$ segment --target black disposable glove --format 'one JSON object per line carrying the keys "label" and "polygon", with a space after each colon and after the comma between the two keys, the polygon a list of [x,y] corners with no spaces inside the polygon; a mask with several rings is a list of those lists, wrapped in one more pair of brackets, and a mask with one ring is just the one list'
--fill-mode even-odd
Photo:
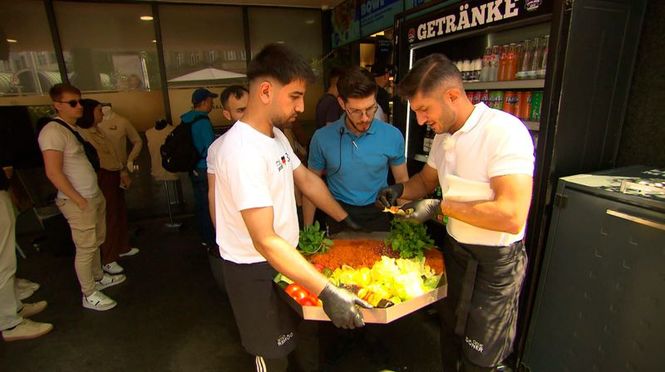
{"label": "black disposable glove", "polygon": [[323,303],[323,307],[324,311],[332,321],[335,326],[339,328],[352,329],[364,326],[364,322],[358,306],[366,308],[372,308],[372,306],[355,295],[348,291],[337,287],[331,283],[327,283],[324,289],[319,295],[319,297]]}
{"label": "black disposable glove", "polygon": [[[397,215],[397,216],[408,220],[412,220],[421,223],[425,222],[436,217],[437,214],[441,213],[441,209],[440,205],[443,200],[437,199],[423,199],[415,201],[405,204],[400,208],[406,212],[408,212],[403,216]],[[413,209],[413,213],[408,213],[409,209]]]}
{"label": "black disposable glove", "polygon": [[404,191],[404,184],[398,183],[389,186],[379,191],[377,198],[375,203],[377,207],[382,208],[389,208],[392,206],[396,205],[396,200],[401,197]]}
{"label": "black disposable glove", "polygon": [[350,229],[354,231],[363,231],[365,230],[362,226],[352,219],[350,215],[349,214],[346,218],[341,221],[343,223]]}

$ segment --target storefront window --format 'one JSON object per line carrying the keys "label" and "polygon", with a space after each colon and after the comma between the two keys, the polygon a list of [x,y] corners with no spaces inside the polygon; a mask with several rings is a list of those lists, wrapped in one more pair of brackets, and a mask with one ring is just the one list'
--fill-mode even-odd
{"label": "storefront window", "polygon": [[29,1],[0,1],[0,96],[39,95],[46,94],[52,85],[61,82],[60,76],[44,5],[42,1],[27,0]]}
{"label": "storefront window", "polygon": [[272,43],[283,43],[293,48],[306,58],[319,78],[315,84],[309,86],[305,100],[306,107],[302,118],[308,120],[314,120],[316,102],[323,92],[322,63],[321,13],[319,10],[268,8],[251,7],[249,11],[250,38],[252,55],[256,54],[266,45]]}
{"label": "storefront window", "polygon": [[63,2],[54,2],[56,17],[61,39],[68,77],[70,82],[84,91],[143,91],[159,88],[159,67],[156,49],[154,28],[150,6],[142,4],[103,4],[97,3]]}
{"label": "storefront window", "polygon": [[[195,5],[177,5],[159,5],[159,11],[171,111],[172,120],[177,123],[180,115],[191,109],[191,93],[198,87],[205,87],[218,94],[227,86],[233,84],[245,84],[246,59],[242,7]],[[214,108],[210,115],[213,126],[219,126],[230,124],[223,117],[219,99],[214,99]]]}
{"label": "storefront window", "polygon": [[164,5],[159,7],[160,22],[165,55],[166,73],[169,84],[174,84],[211,80],[222,80],[226,77],[234,78],[243,77],[246,67],[245,45],[244,41],[242,8],[236,7],[185,5]]}

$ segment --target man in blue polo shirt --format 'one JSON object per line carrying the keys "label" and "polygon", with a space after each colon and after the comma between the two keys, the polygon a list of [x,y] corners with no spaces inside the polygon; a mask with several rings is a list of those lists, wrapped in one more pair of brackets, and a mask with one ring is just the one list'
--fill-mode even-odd
{"label": "man in blue polo shirt", "polygon": [[[338,120],[316,131],[311,140],[308,164],[309,169],[321,176],[325,175],[331,193],[355,221],[372,231],[387,231],[390,226],[390,215],[376,208],[374,204],[378,191],[387,185],[388,171],[390,169],[395,180],[409,180],[404,153],[404,139],[400,131],[391,125],[374,118],[378,105],[376,101],[377,86],[372,75],[367,71],[358,67],[353,67],[343,73],[337,82],[339,103],[345,114]],[[303,203],[303,213],[305,226],[311,224],[314,219],[315,207],[306,199]],[[343,227],[330,218],[325,218],[330,233],[339,232]]]}

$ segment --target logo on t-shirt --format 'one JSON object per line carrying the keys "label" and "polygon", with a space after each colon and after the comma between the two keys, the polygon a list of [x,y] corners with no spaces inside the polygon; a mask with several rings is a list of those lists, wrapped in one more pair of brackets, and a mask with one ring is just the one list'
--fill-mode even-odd
{"label": "logo on t-shirt", "polygon": [[288,162],[289,163],[290,163],[290,159],[287,152],[279,158],[281,159],[276,161],[276,166],[278,170],[278,171],[282,171]]}

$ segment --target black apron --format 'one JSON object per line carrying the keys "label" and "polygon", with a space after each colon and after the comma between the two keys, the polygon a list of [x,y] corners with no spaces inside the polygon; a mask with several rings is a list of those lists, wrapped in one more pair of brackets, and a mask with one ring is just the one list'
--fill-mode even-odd
{"label": "black apron", "polygon": [[448,325],[454,327],[454,333],[461,338],[463,356],[473,364],[483,367],[494,367],[506,358],[512,350],[512,344],[515,337],[519,295],[525,273],[527,259],[522,240],[507,246],[490,246],[463,244],[449,237],[444,253],[449,284],[450,301],[444,304],[454,308],[454,321]]}
{"label": "black apron", "polygon": [[[355,222],[361,225],[367,231],[390,231],[390,223],[393,218],[392,214],[384,212],[374,204],[363,206],[355,206],[336,200]],[[335,221],[330,217],[326,215],[326,223],[329,235],[333,235],[348,229],[345,223]]]}

